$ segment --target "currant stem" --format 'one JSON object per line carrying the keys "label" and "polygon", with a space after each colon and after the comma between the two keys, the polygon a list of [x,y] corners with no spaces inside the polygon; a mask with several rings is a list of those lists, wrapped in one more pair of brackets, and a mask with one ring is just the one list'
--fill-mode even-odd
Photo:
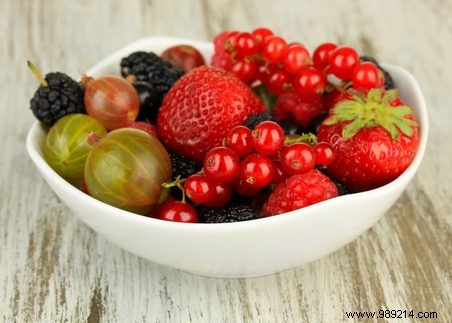
{"label": "currant stem", "polygon": [[32,73],[33,73],[38,80],[40,84],[44,87],[47,87],[48,85],[47,81],[44,78],[41,73],[37,68],[31,61],[27,61],[27,64]]}
{"label": "currant stem", "polygon": [[157,204],[159,205],[163,203],[167,200],[169,193],[169,188],[166,188],[164,187],[160,196]]}
{"label": "currant stem", "polygon": [[308,134],[294,135],[290,135],[286,136],[284,143],[284,145],[289,145],[295,143],[303,142],[308,144],[312,146],[313,145],[317,143],[317,136],[311,133],[306,133]]}
{"label": "currant stem", "polygon": [[186,196],[185,191],[181,185],[180,186],[180,182],[178,186],[179,188],[182,192],[182,203],[186,203]]}
{"label": "currant stem", "polygon": [[182,193],[182,202],[184,203],[186,202],[185,195],[185,191],[182,184],[187,180],[185,179],[181,179],[179,174],[174,180],[170,182],[166,182],[161,184],[165,189],[168,189],[172,187],[176,187],[180,189]]}
{"label": "currant stem", "polygon": [[169,182],[162,183],[162,186],[165,188],[177,187],[181,189],[182,188],[182,184],[187,180],[185,179],[181,179],[180,176],[177,176],[173,181]]}

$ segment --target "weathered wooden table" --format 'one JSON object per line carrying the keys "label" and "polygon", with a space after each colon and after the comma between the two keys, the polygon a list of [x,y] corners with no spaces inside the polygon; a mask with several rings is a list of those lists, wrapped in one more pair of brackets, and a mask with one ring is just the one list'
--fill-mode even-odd
{"label": "weathered wooden table", "polygon": [[[24,1],[2,0],[0,4],[0,138],[2,152],[0,162],[0,321],[9,322],[155,322],[336,322],[347,321],[346,311],[409,310],[438,313],[435,322],[452,322],[451,282],[452,146],[451,72],[452,1],[219,1],[55,1]],[[249,29],[261,25],[270,27],[288,39],[301,41],[310,48],[323,41],[349,44],[384,61],[404,66],[414,74],[424,91],[429,108],[431,131],[427,153],[418,174],[397,203],[378,224],[342,250],[304,267],[262,278],[239,280],[212,279],[195,276],[153,264],[128,253],[107,242],[80,222],[62,205],[37,172],[25,152],[25,136],[33,121],[27,103],[38,84],[26,67],[26,60],[31,59],[44,71],[62,70],[75,77],[111,52],[134,40],[151,35],[167,35],[209,40],[224,28]],[[413,321],[395,318],[394,322]]]}

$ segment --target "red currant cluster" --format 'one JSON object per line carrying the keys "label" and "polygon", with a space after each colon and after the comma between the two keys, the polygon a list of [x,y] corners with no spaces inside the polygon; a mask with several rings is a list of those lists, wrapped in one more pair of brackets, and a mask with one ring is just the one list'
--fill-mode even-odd
{"label": "red currant cluster", "polygon": [[302,96],[304,101],[317,101],[325,91],[328,83],[328,76],[333,75],[343,81],[351,81],[354,88],[361,90],[366,90],[377,87],[382,87],[384,83],[384,76],[374,63],[368,62],[361,62],[356,50],[347,46],[338,46],[332,43],[324,43],[318,46],[311,56],[309,52],[304,45],[298,42],[288,43],[281,37],[274,35],[272,31],[266,28],[257,28],[251,32],[225,31],[217,35],[214,39],[215,52],[212,58],[212,65],[222,68],[231,72],[244,82],[250,84],[258,81],[265,85],[270,92],[276,95],[280,95],[291,90]]}
{"label": "red currant cluster", "polygon": [[[215,147],[208,152],[204,158],[202,171],[185,179],[178,179],[170,185],[179,186],[183,192],[192,202],[212,207],[224,206],[230,200],[233,190],[243,196],[253,196],[257,194],[265,187],[272,184],[279,184],[292,175],[303,174],[308,172],[316,166],[321,168],[331,163],[334,157],[333,151],[329,144],[323,142],[317,143],[314,135],[295,135],[285,137],[283,129],[276,123],[272,121],[263,121],[252,130],[244,126],[237,126],[231,129],[222,146]],[[193,208],[190,206],[182,206],[180,202],[171,200],[172,208]],[[167,213],[160,214],[160,218],[169,219]],[[170,219],[176,213],[171,210]],[[181,217],[177,221],[185,222]],[[194,219],[191,215],[189,223]]]}

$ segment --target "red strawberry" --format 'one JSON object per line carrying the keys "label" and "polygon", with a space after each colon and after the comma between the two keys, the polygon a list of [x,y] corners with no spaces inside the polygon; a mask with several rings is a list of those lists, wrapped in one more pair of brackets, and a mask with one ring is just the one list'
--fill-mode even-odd
{"label": "red strawberry", "polygon": [[207,152],[212,148],[221,144],[223,139],[233,127],[243,123],[250,114],[257,114],[266,109],[263,104],[251,89],[230,73],[211,66],[203,66],[195,69],[178,80],[169,91],[165,97],[157,119],[158,133],[163,143],[171,150],[201,162]]}
{"label": "red strawberry", "polygon": [[299,175],[293,175],[277,186],[275,190],[270,195],[267,201],[264,205],[263,210],[265,216],[276,215],[298,209],[326,200],[338,196],[338,190],[335,184],[326,176],[316,169],[314,169],[306,173]]}
{"label": "red strawberry", "polygon": [[419,142],[418,126],[413,117],[411,108],[405,105],[399,97],[396,90],[385,91],[380,89],[372,89],[366,94],[352,90],[346,91],[342,101],[337,102],[320,126],[318,136],[319,141],[329,142],[335,151],[335,159],[327,168],[330,175],[347,186],[352,191],[360,191],[372,189],[388,183],[400,175],[411,163],[415,155]]}

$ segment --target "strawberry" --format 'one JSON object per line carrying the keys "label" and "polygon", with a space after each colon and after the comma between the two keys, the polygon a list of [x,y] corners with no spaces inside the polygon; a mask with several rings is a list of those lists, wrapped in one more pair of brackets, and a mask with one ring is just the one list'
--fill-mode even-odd
{"label": "strawberry", "polygon": [[269,216],[284,213],[311,205],[338,196],[338,190],[335,184],[325,175],[315,169],[313,169],[308,172],[300,175],[294,175],[290,177],[276,187],[267,200],[264,205],[263,210],[265,216]]}
{"label": "strawberry", "polygon": [[388,183],[400,175],[411,163],[415,155],[419,142],[419,133],[418,126],[413,117],[411,108],[405,105],[399,97],[396,90],[385,91],[381,89],[371,89],[367,94],[353,90],[348,90],[341,95],[341,99],[332,108],[328,116],[320,125],[318,136],[318,141],[328,141],[335,151],[335,159],[327,168],[328,174],[345,185],[352,191],[362,191],[372,189]]}
{"label": "strawberry", "polygon": [[221,144],[223,139],[233,127],[243,123],[250,114],[257,114],[266,109],[263,104],[253,92],[253,91],[238,79],[228,72],[211,66],[202,66],[191,71],[176,82],[164,98],[157,120],[157,124],[159,136],[166,147],[173,151],[191,158],[197,161],[201,161],[210,149]]}

